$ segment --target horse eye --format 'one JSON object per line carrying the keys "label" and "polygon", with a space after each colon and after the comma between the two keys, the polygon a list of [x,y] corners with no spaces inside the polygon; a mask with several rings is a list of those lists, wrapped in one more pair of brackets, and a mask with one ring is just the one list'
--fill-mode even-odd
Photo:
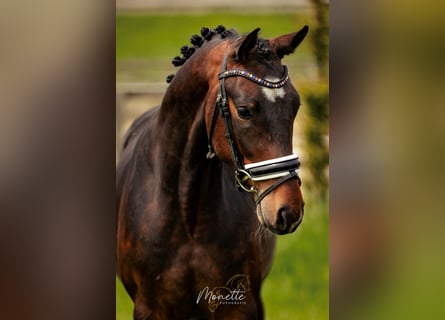
{"label": "horse eye", "polygon": [[252,118],[253,116],[249,109],[245,107],[238,107],[237,110],[239,117],[245,120],[248,120]]}

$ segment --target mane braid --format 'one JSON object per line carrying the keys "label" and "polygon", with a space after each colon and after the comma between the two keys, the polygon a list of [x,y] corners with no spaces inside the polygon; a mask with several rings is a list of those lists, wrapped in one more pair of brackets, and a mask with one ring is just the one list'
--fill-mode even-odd
{"label": "mane braid", "polygon": [[[220,35],[221,40],[238,34],[234,29],[228,30],[224,26],[220,25],[214,29],[210,29],[207,27],[202,27],[200,33],[201,35],[196,34],[191,36],[190,41],[192,46],[183,45],[180,49],[181,56],[176,56],[172,59],[172,63],[175,67],[179,67],[183,65],[203,44],[212,40],[214,36]],[[173,80],[175,74],[171,74],[167,76],[166,82],[169,83]]]}

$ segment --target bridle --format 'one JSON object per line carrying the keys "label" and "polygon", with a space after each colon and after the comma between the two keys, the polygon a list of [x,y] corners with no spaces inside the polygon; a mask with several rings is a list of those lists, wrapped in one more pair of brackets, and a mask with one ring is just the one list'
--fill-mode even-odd
{"label": "bridle", "polygon": [[228,52],[226,52],[222,63],[221,71],[218,75],[219,84],[218,93],[216,101],[209,134],[207,159],[211,159],[216,155],[211,143],[219,111],[224,119],[225,133],[229,146],[233,162],[236,167],[234,172],[236,184],[239,190],[255,193],[259,192],[254,182],[281,178],[257,196],[256,205],[259,205],[265,197],[280,185],[289,180],[295,178],[298,180],[299,185],[301,185],[301,180],[297,173],[300,166],[299,158],[294,154],[254,163],[244,164],[243,160],[234,136],[229,105],[225,88],[224,81],[226,78],[240,76],[252,81],[261,86],[274,89],[283,87],[289,79],[287,67],[283,65],[283,75],[280,80],[274,82],[263,79],[247,71],[240,69],[232,69],[226,70],[227,66]]}

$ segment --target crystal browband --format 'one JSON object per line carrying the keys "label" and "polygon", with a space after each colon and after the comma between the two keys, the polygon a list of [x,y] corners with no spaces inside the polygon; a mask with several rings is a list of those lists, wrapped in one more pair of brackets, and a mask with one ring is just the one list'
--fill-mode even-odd
{"label": "crystal browband", "polygon": [[240,69],[232,69],[219,73],[218,77],[219,79],[236,76],[240,76],[252,81],[262,86],[270,88],[280,88],[284,86],[289,79],[288,71],[286,66],[283,66],[283,76],[280,80],[275,82],[266,80],[259,77],[247,71]]}

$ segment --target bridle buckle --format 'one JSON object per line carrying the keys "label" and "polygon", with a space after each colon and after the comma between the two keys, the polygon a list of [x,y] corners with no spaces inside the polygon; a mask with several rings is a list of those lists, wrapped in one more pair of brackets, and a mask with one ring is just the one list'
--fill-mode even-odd
{"label": "bridle buckle", "polygon": [[238,169],[236,170],[235,171],[235,179],[237,186],[248,192],[255,193],[257,193],[258,190],[252,177],[246,170],[242,169]]}

